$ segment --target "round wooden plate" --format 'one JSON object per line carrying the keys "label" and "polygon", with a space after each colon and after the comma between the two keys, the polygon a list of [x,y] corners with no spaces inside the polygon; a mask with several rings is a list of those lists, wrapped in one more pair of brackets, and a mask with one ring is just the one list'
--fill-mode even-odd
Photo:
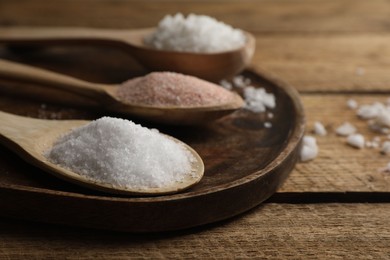
{"label": "round wooden plate", "polygon": [[[263,87],[276,96],[277,104],[276,108],[265,113],[253,113],[246,110],[241,110],[214,123],[208,125],[195,127],[178,127],[150,125],[185,142],[193,147],[203,159],[205,164],[205,175],[201,182],[190,189],[178,194],[152,197],[130,197],[114,196],[87,190],[56,179],[22,161],[3,147],[0,148],[0,215],[44,222],[112,230],[136,232],[153,232],[183,229],[218,221],[235,216],[256,206],[271,196],[288,176],[296,163],[304,130],[304,119],[303,110],[297,92],[292,88],[276,80],[265,77],[261,72],[246,71],[244,75],[252,80],[252,84],[257,87]],[[17,101],[9,97],[1,96],[0,101],[0,109],[24,115],[28,114],[37,116],[37,107],[25,101]],[[49,107],[42,110],[42,105],[38,113],[68,114],[68,118],[90,118],[97,117],[82,110],[73,110]],[[271,122],[272,128],[266,128],[263,122]]]}

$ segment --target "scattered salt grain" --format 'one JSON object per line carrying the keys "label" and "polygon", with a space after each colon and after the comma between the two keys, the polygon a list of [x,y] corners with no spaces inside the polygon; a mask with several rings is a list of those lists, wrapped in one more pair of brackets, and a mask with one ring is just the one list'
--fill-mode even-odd
{"label": "scattered salt grain", "polygon": [[[267,93],[264,88],[257,88],[251,85],[251,79],[242,75],[237,75],[230,81],[224,80],[220,81],[220,85],[226,88],[232,87],[231,90],[236,91],[240,93],[242,92],[243,97],[245,100],[245,106],[244,108],[255,113],[260,113],[264,112],[268,109],[272,109],[276,107],[276,99],[274,93]],[[274,114],[270,112],[267,115],[270,120],[274,117]]]}
{"label": "scattered salt grain", "polygon": [[379,112],[377,117],[374,119],[374,123],[380,126],[385,127],[390,127],[390,111],[387,110],[387,109]]}
{"label": "scattered salt grain", "polygon": [[302,162],[306,162],[307,161],[312,160],[317,157],[318,153],[318,148],[315,137],[305,135],[303,138],[303,142],[302,147],[300,153],[300,159]]}
{"label": "scattered salt grain", "polygon": [[351,109],[355,109],[358,108],[358,104],[356,100],[350,99],[347,101],[347,107]]}
{"label": "scattered salt grain", "polygon": [[384,142],[383,143],[381,149],[381,153],[386,154],[390,154],[390,141],[386,141]]}
{"label": "scattered salt grain", "polygon": [[103,117],[79,128],[73,130],[58,140],[46,154],[47,158],[52,162],[69,169],[95,182],[109,184],[119,187],[134,189],[165,187],[181,181],[186,177],[192,176],[191,165],[194,159],[192,154],[179,144],[155,130],[153,131],[127,120],[107,117]]}
{"label": "scattered salt grain", "polygon": [[377,117],[382,111],[386,109],[384,105],[383,104],[379,102],[376,102],[370,105],[364,105],[360,106],[358,110],[357,109],[357,114],[360,118],[365,119],[372,119]]}
{"label": "scattered salt grain", "polygon": [[314,123],[314,134],[321,136],[323,136],[327,135],[327,132],[325,128],[322,123],[317,121],[317,122]]}
{"label": "scattered salt grain", "polygon": [[367,140],[365,144],[365,147],[370,148],[379,148],[381,140],[380,141],[380,137],[376,136],[370,141]]}
{"label": "scattered salt grain", "polygon": [[183,52],[210,53],[230,50],[242,47],[245,43],[245,36],[243,32],[213,18],[208,16],[191,14],[185,17],[180,13],[173,16],[169,15],[165,16],[159,23],[155,32],[144,39],[145,44],[157,49],[168,50]]}
{"label": "scattered salt grain", "polygon": [[271,93],[267,93],[264,88],[256,88],[251,86],[244,88],[244,96],[246,103],[246,109],[247,109],[253,112],[265,112],[267,108],[268,108],[272,109],[276,107],[276,103],[275,96]]}
{"label": "scattered salt grain", "polygon": [[347,136],[356,133],[357,130],[355,126],[348,122],[345,122],[337,128],[336,129],[336,134],[340,135],[341,136]]}
{"label": "scattered salt grain", "polygon": [[264,122],[264,127],[267,128],[271,128],[272,127],[272,123],[270,122]]}
{"label": "scattered salt grain", "polygon": [[220,81],[219,84],[224,88],[228,90],[232,90],[233,86],[232,83],[224,79]]}
{"label": "scattered salt grain", "polygon": [[171,72],[152,72],[145,76],[132,79],[125,82],[117,89],[117,96],[122,102],[141,105],[164,106],[178,106],[185,107],[208,106],[214,106],[228,103],[235,98],[233,93],[215,84],[192,76]]}
{"label": "scattered salt grain", "polygon": [[390,108],[383,105],[382,108],[377,110],[372,118],[368,123],[369,127],[372,131],[377,132],[382,134],[386,134],[390,133]]}
{"label": "scattered salt grain", "polygon": [[359,134],[352,134],[347,137],[347,144],[356,148],[362,149],[365,145],[365,140],[363,135]]}
{"label": "scattered salt grain", "polygon": [[250,81],[248,82],[242,75],[238,75],[233,78],[233,83],[235,87],[239,88],[243,88],[248,86],[249,83],[250,85]]}

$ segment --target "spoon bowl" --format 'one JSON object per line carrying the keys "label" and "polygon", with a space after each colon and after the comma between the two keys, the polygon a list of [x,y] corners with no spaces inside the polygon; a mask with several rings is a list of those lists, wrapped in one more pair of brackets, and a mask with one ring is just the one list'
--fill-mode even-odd
{"label": "spoon bowl", "polygon": [[58,138],[75,128],[85,125],[89,121],[77,120],[46,120],[30,118],[8,114],[0,111],[0,120],[2,123],[0,126],[0,142],[15,152],[23,159],[29,163],[59,178],[88,188],[114,194],[133,195],[157,195],[175,193],[186,189],[199,182],[203,176],[204,168],[203,162],[199,155],[190,147],[182,142],[172,137],[167,136],[177,143],[183,144],[181,145],[192,154],[195,160],[192,164],[192,171],[193,175],[187,175],[183,181],[173,184],[175,185],[158,188],[132,189],[128,189],[94,181],[62,167],[51,162],[44,155],[53,145]]}
{"label": "spoon bowl", "polygon": [[161,106],[153,105],[133,104],[125,101],[118,97],[118,89],[122,84],[112,85],[100,84],[89,82],[41,69],[4,60],[0,60],[0,80],[5,81],[5,84],[12,82],[18,85],[17,91],[20,93],[20,89],[31,84],[36,85],[43,86],[48,89],[57,89],[69,92],[81,96],[98,104],[101,109],[141,118],[151,121],[168,124],[185,125],[193,125],[200,124],[212,121],[229,114],[242,107],[244,103],[242,99],[239,95],[232,93],[229,102],[211,106],[193,106],[189,107],[181,106]]}
{"label": "spoon bowl", "polygon": [[253,56],[255,49],[255,39],[253,35],[248,32],[244,32],[246,39],[245,43],[241,48],[215,53],[202,53],[180,52],[159,50],[149,47],[144,44],[144,38],[154,32],[157,28],[151,28],[130,30],[58,27],[56,28],[35,27],[17,27],[13,28],[0,28],[0,43],[16,46],[47,46],[70,45],[96,45],[111,46],[119,48],[130,54],[142,65],[146,68],[153,71],[171,71],[191,75],[211,81],[216,81],[234,76],[248,66]]}

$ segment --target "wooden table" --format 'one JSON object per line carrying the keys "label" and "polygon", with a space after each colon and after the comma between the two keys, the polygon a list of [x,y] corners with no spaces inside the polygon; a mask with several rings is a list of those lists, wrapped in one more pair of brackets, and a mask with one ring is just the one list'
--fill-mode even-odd
{"label": "wooden table", "polygon": [[[262,68],[292,85],[300,92],[307,117],[307,131],[311,131],[314,121],[320,121],[326,125],[329,131],[327,136],[317,138],[320,149],[319,156],[313,161],[299,164],[279,191],[265,203],[242,215],[226,221],[184,231],[154,234],[131,234],[99,231],[42,224],[0,218],[0,259],[99,259],[158,258],[246,258],[299,259],[303,258],[340,259],[390,259],[390,174],[380,171],[390,160],[390,156],[382,155],[376,150],[368,149],[357,150],[345,145],[344,139],[334,134],[334,128],[346,120],[357,125],[368,139],[376,135],[367,130],[365,123],[356,118],[355,112],[346,108],[346,101],[352,97],[360,104],[386,100],[390,91],[390,2],[385,0],[292,0],[196,1],[160,0],[144,1],[82,0],[78,1],[2,0],[0,4],[0,26],[85,26],[115,28],[134,28],[154,26],[164,15],[179,12],[211,15],[236,27],[242,28],[255,34],[257,43],[253,66]],[[119,61],[111,64],[113,69],[119,69]]]}

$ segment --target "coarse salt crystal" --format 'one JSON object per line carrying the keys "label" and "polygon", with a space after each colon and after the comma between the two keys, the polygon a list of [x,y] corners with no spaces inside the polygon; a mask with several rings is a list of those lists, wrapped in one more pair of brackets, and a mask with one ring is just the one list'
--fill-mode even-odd
{"label": "coarse salt crystal", "polygon": [[380,139],[379,139],[376,137],[375,137],[370,141],[366,141],[365,146],[365,147],[370,148],[378,148],[380,145]]}
{"label": "coarse salt crystal", "polygon": [[220,85],[226,89],[229,90],[231,90],[233,87],[232,83],[224,79],[220,81],[219,84]]}
{"label": "coarse salt crystal", "polygon": [[183,52],[208,53],[212,53],[236,49],[244,45],[246,39],[244,34],[241,30],[232,28],[232,27],[211,17],[204,15],[189,14],[186,18],[182,13],[178,13],[173,16],[169,15],[165,16],[159,23],[156,31],[144,39],[146,45],[159,49]]}
{"label": "coarse salt crystal", "polygon": [[390,141],[386,141],[384,142],[383,143],[381,149],[381,153],[386,154],[390,154]]}
{"label": "coarse salt crystal", "polygon": [[317,157],[318,153],[318,148],[317,143],[315,137],[306,135],[303,138],[302,142],[302,147],[300,153],[300,161],[305,162],[311,160],[312,160]]}
{"label": "coarse salt crystal", "polygon": [[251,86],[244,88],[244,96],[246,103],[246,109],[250,110],[254,112],[265,112],[267,108],[268,108],[272,109],[276,107],[276,103],[275,96],[271,93],[267,93],[264,88],[256,88]]}
{"label": "coarse salt crystal", "polygon": [[363,136],[364,135],[358,134],[352,134],[347,137],[347,144],[356,148],[360,148],[359,149],[363,148],[365,144],[365,140]]}
{"label": "coarse salt crystal", "polygon": [[356,100],[350,99],[347,101],[347,107],[351,109],[355,109],[358,108],[358,104]]}
{"label": "coarse salt crystal", "polygon": [[159,133],[155,130],[150,130],[127,120],[107,117],[103,117],[84,126],[75,129],[59,139],[45,155],[50,161],[69,169],[93,181],[131,189],[139,189],[169,186],[181,181],[186,177],[192,176],[191,164],[195,159],[191,153],[185,149],[182,145]]}
{"label": "coarse salt crystal", "polygon": [[270,122],[264,122],[264,127],[267,128],[271,128],[272,127],[272,123]]}
{"label": "coarse salt crystal", "polygon": [[327,133],[326,129],[325,128],[322,123],[317,121],[318,122],[314,122],[314,133],[317,135],[321,136],[325,136]]}
{"label": "coarse salt crystal", "polygon": [[340,135],[341,136],[347,136],[356,133],[357,130],[355,126],[348,122],[345,122],[337,128],[336,129],[336,134]]}
{"label": "coarse salt crystal", "polygon": [[389,133],[390,131],[390,109],[387,107],[378,111],[376,117],[369,121],[369,126],[371,130],[384,134]]}
{"label": "coarse salt crystal", "polygon": [[[230,82],[226,80],[220,81],[220,85],[226,88],[239,89],[239,93],[242,91],[245,102],[245,106],[244,108],[255,113],[260,113],[264,112],[268,109],[272,109],[276,107],[276,96],[272,93],[267,93],[264,88],[257,88],[251,85],[251,79],[242,75],[236,75]],[[274,117],[273,113],[269,112],[267,115],[269,119]]]}
{"label": "coarse salt crystal", "polygon": [[390,127],[390,111],[387,110],[383,110],[379,112],[377,117],[374,119],[374,123],[380,126],[386,127]]}
{"label": "coarse salt crystal", "polygon": [[365,119],[369,119],[376,118],[381,112],[382,111],[386,109],[384,105],[383,104],[379,102],[376,102],[370,105],[364,105],[360,106],[358,110],[357,109],[357,114],[360,118]]}
{"label": "coarse salt crystal", "polygon": [[[242,75],[238,75],[233,78],[233,83],[235,87],[239,88],[243,88],[248,86],[248,81],[246,81],[246,80]],[[250,80],[249,83],[250,85]]]}

